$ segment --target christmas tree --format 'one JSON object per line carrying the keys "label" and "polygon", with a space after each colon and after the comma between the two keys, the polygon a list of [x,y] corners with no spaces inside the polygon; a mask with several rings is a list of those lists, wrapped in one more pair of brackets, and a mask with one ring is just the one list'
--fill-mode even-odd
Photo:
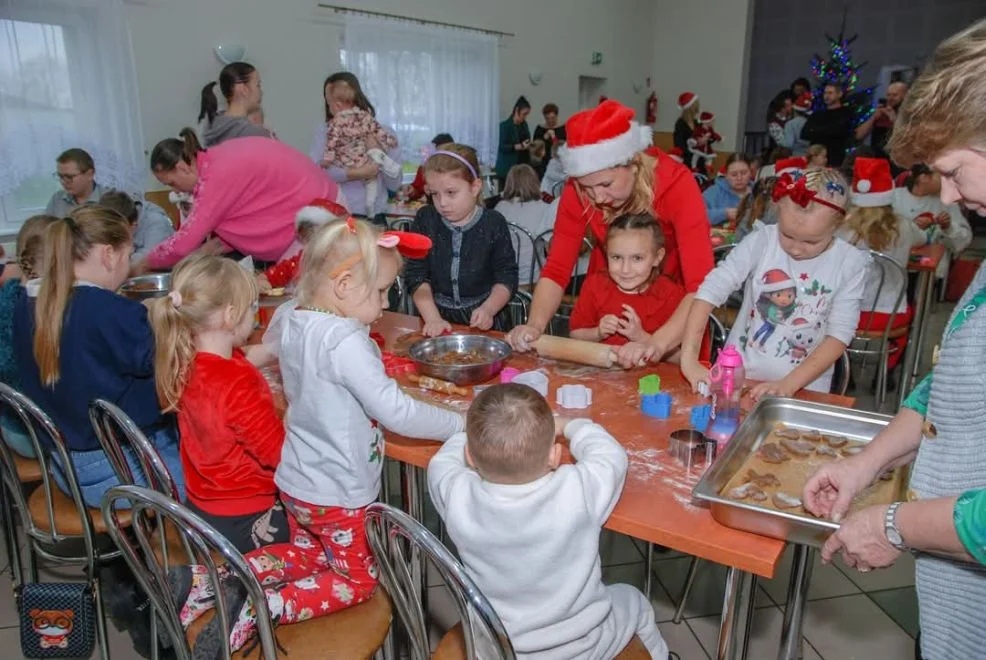
{"label": "christmas tree", "polygon": [[843,90],[843,105],[852,108],[854,116],[854,127],[867,120],[874,111],[872,104],[873,87],[860,87],[859,72],[867,63],[854,63],[850,46],[859,36],[855,35],[847,39],[844,35],[846,15],[844,11],[838,39],[825,34],[829,42],[829,55],[827,59],[815,54],[810,63],[811,70],[818,83],[813,96],[813,111],[825,109],[823,98],[824,87],[829,84],[840,85]]}

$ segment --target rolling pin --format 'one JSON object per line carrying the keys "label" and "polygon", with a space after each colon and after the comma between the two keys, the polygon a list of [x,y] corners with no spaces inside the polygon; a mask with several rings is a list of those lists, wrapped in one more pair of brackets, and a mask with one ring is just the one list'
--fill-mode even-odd
{"label": "rolling pin", "polygon": [[407,379],[424,389],[461,396],[469,396],[469,390],[457,386],[453,383],[427,376],[420,376],[416,374],[410,374]]}
{"label": "rolling pin", "polygon": [[573,362],[593,366],[607,368],[612,367],[617,359],[610,345],[544,335],[532,344],[539,356],[548,358]]}

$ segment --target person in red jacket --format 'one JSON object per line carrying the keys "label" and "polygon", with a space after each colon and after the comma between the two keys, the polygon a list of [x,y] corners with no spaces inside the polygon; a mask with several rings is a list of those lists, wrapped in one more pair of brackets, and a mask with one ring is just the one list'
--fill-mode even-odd
{"label": "person in red jacket", "polygon": [[[558,308],[577,261],[586,227],[595,235],[597,245],[590,260],[589,273],[606,271],[606,260],[601,248],[610,222],[620,215],[650,213],[657,218],[665,238],[665,257],[660,269],[663,274],[684,287],[686,294],[670,319],[652,335],[642,358],[659,361],[680,345],[689,308],[694,294],[713,266],[709,221],[700,192],[690,171],[661,150],[651,147],[652,130],[633,121],[635,111],[611,100],[574,115],[567,124],[568,141],[559,154],[568,178],[561,196],[548,258],[536,288],[527,324],[515,327],[506,337],[515,350],[527,351],[541,334]],[[624,367],[635,366],[621,358]]]}
{"label": "person in red jacket", "polygon": [[217,256],[189,256],[173,271],[171,292],[150,304],[150,317],[156,340],[155,376],[158,394],[165,411],[177,411],[181,439],[178,447],[186,480],[187,506],[221,532],[241,552],[246,553],[264,545],[288,541],[288,524],[273,477],[280,459],[285,430],[266,379],[241,351],[253,329],[258,293],[254,278],[235,261]]}

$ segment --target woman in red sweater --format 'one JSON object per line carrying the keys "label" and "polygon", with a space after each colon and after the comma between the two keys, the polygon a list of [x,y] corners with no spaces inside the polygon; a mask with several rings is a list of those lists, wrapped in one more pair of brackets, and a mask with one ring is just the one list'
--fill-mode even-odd
{"label": "woman in red sweater", "polygon": [[173,272],[171,292],[150,305],[150,317],[156,340],[155,370],[158,393],[165,411],[177,411],[181,436],[180,455],[186,478],[187,506],[212,525],[244,553],[268,544],[288,541],[288,525],[273,478],[280,459],[285,432],[266,379],[241,351],[253,329],[258,295],[255,279],[235,261],[217,256],[191,256],[182,261]]}
{"label": "woman in red sweater", "polygon": [[653,334],[644,355],[646,359],[656,361],[673,352],[680,344],[692,297],[713,265],[708,216],[700,192],[689,170],[659,149],[651,148],[652,130],[633,121],[634,111],[612,100],[573,116],[567,124],[568,143],[560,149],[559,156],[569,178],[562,193],[548,257],[535,291],[527,325],[516,326],[507,336],[515,350],[526,351],[541,334],[558,308],[575,267],[587,225],[598,242],[590,261],[589,272],[606,271],[606,263],[602,249],[608,224],[616,217],[626,214],[652,214],[658,219],[666,241],[666,253],[660,272],[685,287],[686,295],[669,321]]}

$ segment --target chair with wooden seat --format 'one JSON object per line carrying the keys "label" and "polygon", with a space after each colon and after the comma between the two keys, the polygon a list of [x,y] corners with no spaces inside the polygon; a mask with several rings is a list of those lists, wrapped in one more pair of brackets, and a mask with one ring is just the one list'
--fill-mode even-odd
{"label": "chair with wooden seat", "polygon": [[[3,427],[0,427],[0,449],[2,453],[1,459],[8,468],[1,474],[13,477],[8,484],[8,479],[0,479],[0,525],[3,529],[8,562],[15,587],[22,581],[22,569],[14,507],[18,496],[23,499],[24,489],[42,480],[40,463],[35,459],[23,457],[12,450],[3,434]],[[6,408],[0,404],[0,414],[6,413]],[[16,494],[7,492],[8,488],[17,490]],[[24,515],[25,509],[19,508],[19,514]]]}
{"label": "chair with wooden seat", "polygon": [[[905,267],[886,254],[870,250],[870,254],[872,261],[869,267],[878,269],[877,289],[873,294],[873,304],[869,310],[860,310],[870,312],[869,322],[857,328],[856,334],[846,352],[853,357],[861,357],[860,370],[865,369],[868,359],[873,356],[877,359],[876,389],[878,410],[882,408],[886,400],[888,371],[887,364],[889,356],[899,350],[890,341],[904,336],[908,333],[909,327],[892,328],[897,312],[904,301],[907,287],[907,274]],[[896,292],[894,307],[884,328],[872,328],[872,318],[877,302],[885,291]]]}
{"label": "chair with wooden seat", "polygon": [[[0,407],[15,413],[26,429],[35,451],[40,469],[41,484],[26,498],[22,489],[14,487],[19,483],[14,462],[5,444],[0,448],[2,479],[16,506],[20,511],[28,547],[28,564],[31,582],[38,582],[37,556],[53,564],[82,566],[93,593],[96,613],[96,636],[101,658],[109,660],[105,611],[98,576],[98,567],[120,555],[118,550],[105,548],[97,543],[97,535],[106,532],[99,509],[90,509],[84,502],[73,463],[60,431],[45,412],[27,397],[0,382]],[[55,469],[61,475],[68,491],[68,495],[58,487],[53,476]],[[129,520],[129,514],[124,511],[121,520]]]}
{"label": "chair with wooden seat", "polygon": [[[164,629],[170,637],[177,657],[182,660],[192,657],[190,645],[201,628],[214,616],[222,616],[223,639],[227,641],[222,658],[258,657],[249,652],[249,645],[232,655],[228,646],[227,605],[224,594],[219,590],[214,611],[203,616],[185,632],[182,627],[174,596],[167,581],[167,564],[160,559],[155,540],[148,532],[156,521],[178,530],[193,555],[193,563],[205,566],[214,585],[219,583],[218,566],[224,564],[229,573],[243,584],[256,612],[258,643],[264,659],[287,658],[294,660],[357,660],[372,658],[382,646],[391,623],[391,605],[386,593],[380,588],[369,601],[326,616],[278,627],[276,637],[263,588],[241,553],[214,528],[184,506],[161,493],[139,486],[128,485],[111,488],[103,497],[101,510],[111,537],[121,550],[125,560],[151,601]],[[121,501],[136,522],[129,527],[121,518]]]}
{"label": "chair with wooden seat", "polygon": [[[386,504],[374,503],[367,508],[366,523],[367,537],[379,568],[381,584],[387,589],[410,645],[409,654],[411,660],[473,660],[480,657],[484,660],[513,660],[516,656],[504,625],[488,601],[457,559],[426,527],[404,512]],[[433,566],[451,593],[461,621],[444,635],[433,654],[429,652],[429,639],[417,571],[410,567],[421,559]],[[638,638],[634,638],[617,657],[622,660],[633,660],[651,657]],[[478,646],[484,653],[477,653]]]}

